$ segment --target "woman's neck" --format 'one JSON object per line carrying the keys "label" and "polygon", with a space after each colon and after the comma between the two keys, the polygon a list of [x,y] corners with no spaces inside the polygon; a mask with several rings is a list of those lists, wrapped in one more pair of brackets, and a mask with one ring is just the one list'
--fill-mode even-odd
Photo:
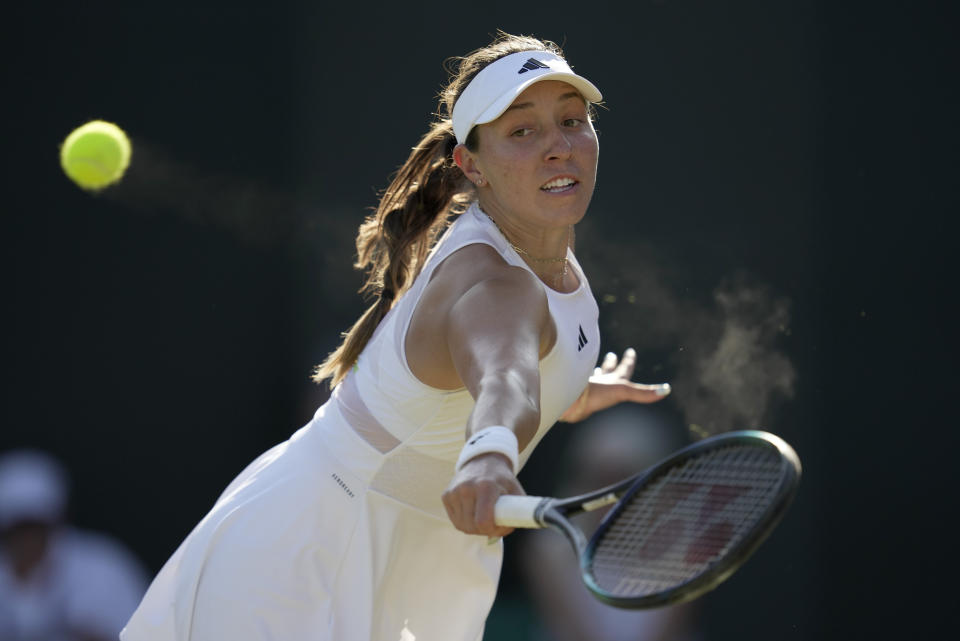
{"label": "woman's neck", "polygon": [[510,217],[490,215],[481,204],[480,209],[493,223],[510,246],[541,280],[553,289],[562,292],[574,291],[579,285],[578,279],[569,268],[568,248],[572,246],[573,238],[573,226],[569,225],[555,233],[524,233],[521,225],[511,224]]}

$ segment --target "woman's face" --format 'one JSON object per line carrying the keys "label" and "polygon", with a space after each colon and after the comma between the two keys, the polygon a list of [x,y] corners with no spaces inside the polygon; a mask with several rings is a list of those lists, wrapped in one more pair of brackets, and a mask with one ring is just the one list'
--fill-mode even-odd
{"label": "woman's face", "polygon": [[485,184],[479,190],[480,204],[487,213],[497,213],[521,224],[564,228],[579,221],[586,212],[595,186],[598,156],[598,141],[583,98],[572,86],[561,81],[541,81],[528,87],[497,120],[477,127],[477,150],[463,154],[464,148],[460,148],[459,164],[470,179],[482,176]]}

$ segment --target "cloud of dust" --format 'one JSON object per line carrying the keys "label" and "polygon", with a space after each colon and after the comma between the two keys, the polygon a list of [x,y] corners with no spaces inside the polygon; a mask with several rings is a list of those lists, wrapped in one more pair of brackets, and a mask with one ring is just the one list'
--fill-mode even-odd
{"label": "cloud of dust", "polygon": [[777,401],[792,398],[796,377],[796,370],[786,355],[777,348],[777,338],[789,332],[789,302],[784,298],[775,298],[764,285],[747,283],[743,276],[724,279],[714,291],[714,306],[701,311],[710,330],[699,333],[695,322],[688,335],[679,337],[683,350],[680,354],[674,388],[689,423],[694,431],[709,434],[736,429],[763,428]]}
{"label": "cloud of dust", "polygon": [[739,429],[768,429],[776,408],[794,395],[797,371],[780,346],[790,334],[790,300],[774,294],[769,287],[742,272],[718,278],[711,290],[705,286],[699,291],[670,284],[682,278],[683,266],[668,267],[666,261],[657,261],[656,249],[632,242],[627,246],[607,239],[596,244],[603,248],[583,259],[601,308],[601,331],[606,344],[602,349],[619,353],[631,346],[638,351],[638,365],[634,379],[646,382],[669,381],[673,388],[672,398],[695,437]]}

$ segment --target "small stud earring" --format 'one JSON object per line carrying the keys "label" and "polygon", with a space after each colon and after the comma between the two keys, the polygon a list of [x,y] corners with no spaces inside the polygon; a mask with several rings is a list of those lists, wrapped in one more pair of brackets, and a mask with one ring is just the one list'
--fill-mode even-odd
{"label": "small stud earring", "polygon": [[478,177],[476,183],[477,186],[482,186],[484,183],[484,178],[482,177]]}

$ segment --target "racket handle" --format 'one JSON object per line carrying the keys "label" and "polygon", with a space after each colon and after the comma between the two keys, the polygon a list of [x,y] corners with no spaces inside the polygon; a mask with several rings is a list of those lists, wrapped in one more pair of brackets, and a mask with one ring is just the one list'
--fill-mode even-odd
{"label": "racket handle", "polygon": [[542,528],[541,524],[536,520],[535,516],[538,506],[546,499],[536,496],[504,495],[499,497],[495,505],[495,521],[498,526],[528,528]]}

